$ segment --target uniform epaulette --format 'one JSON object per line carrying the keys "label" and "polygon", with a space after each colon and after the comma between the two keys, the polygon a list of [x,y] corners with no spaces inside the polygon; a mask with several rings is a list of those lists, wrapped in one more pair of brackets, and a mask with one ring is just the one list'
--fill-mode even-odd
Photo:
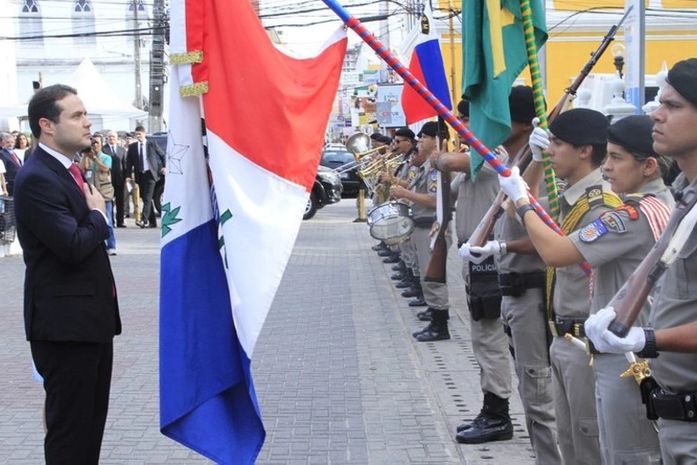
{"label": "uniform epaulette", "polygon": [[613,208],[617,206],[618,200],[617,195],[612,192],[608,192],[604,191],[602,185],[594,185],[586,188],[586,197],[588,201],[588,205],[591,209],[597,206],[604,205]]}

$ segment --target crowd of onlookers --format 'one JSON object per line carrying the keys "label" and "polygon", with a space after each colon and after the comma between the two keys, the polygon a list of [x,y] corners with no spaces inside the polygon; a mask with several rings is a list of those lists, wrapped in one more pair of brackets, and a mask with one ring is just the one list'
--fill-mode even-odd
{"label": "crowd of onlookers", "polygon": [[[74,161],[79,166],[85,180],[103,196],[106,203],[106,212],[110,228],[110,235],[106,245],[109,255],[116,255],[116,240],[113,228],[126,228],[125,218],[133,217],[138,227],[156,227],[156,217],[160,211],[159,198],[164,178],[158,179],[153,185],[148,199],[151,205],[147,210],[149,217],[141,219],[142,195],[139,188],[140,181],[137,176],[143,171],[142,152],[150,151],[150,145],[145,138],[145,129],[139,126],[134,132],[99,131],[93,134],[91,146],[76,154]],[[12,200],[15,175],[30,158],[35,144],[31,135],[17,131],[0,132],[0,257],[10,252],[10,246],[16,247],[13,204]],[[164,155],[158,149],[162,159]]]}

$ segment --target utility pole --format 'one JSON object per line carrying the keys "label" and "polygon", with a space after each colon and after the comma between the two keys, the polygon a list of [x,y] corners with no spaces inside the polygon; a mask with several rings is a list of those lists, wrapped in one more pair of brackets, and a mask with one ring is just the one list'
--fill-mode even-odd
{"label": "utility pole", "polygon": [[150,79],[149,106],[149,126],[150,132],[158,132],[162,130],[162,102],[163,88],[165,81],[164,67],[165,39],[166,29],[168,26],[168,21],[166,20],[164,0],[154,0],[153,7],[153,12],[155,29],[150,58],[150,71],[149,75]]}
{"label": "utility pole", "polygon": [[142,88],[141,77],[141,65],[140,44],[140,40],[138,16],[138,12],[139,4],[138,0],[133,0],[134,49],[135,79],[135,106],[139,109],[143,108]]}

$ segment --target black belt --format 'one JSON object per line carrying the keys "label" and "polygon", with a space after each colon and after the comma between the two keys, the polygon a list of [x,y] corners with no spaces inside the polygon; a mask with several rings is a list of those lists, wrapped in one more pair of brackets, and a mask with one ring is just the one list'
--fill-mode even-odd
{"label": "black belt", "polygon": [[650,392],[649,399],[651,405],[649,408],[656,416],[663,419],[690,422],[697,422],[697,393],[693,392],[689,393],[674,394],[657,387]]}
{"label": "black belt", "polygon": [[568,333],[577,338],[585,338],[584,323],[587,319],[556,317],[554,321],[549,321],[548,323],[552,335],[556,337],[563,336]]}
{"label": "black belt", "polygon": [[546,279],[546,273],[541,271],[537,272],[521,273],[503,273],[499,274],[499,283],[501,290],[502,296],[510,296],[519,297],[528,289],[538,288],[542,289],[545,287]]}

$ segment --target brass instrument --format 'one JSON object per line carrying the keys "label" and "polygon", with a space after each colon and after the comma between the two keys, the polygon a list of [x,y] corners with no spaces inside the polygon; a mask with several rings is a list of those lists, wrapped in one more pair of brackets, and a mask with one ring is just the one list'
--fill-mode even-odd
{"label": "brass instrument", "polygon": [[385,146],[370,148],[370,137],[362,133],[357,133],[351,136],[350,136],[346,143],[346,149],[354,155],[354,160],[338,167],[334,169],[340,174],[357,168],[361,169],[366,167],[368,163],[372,162],[374,157],[378,155],[380,151],[388,150],[388,146]]}

